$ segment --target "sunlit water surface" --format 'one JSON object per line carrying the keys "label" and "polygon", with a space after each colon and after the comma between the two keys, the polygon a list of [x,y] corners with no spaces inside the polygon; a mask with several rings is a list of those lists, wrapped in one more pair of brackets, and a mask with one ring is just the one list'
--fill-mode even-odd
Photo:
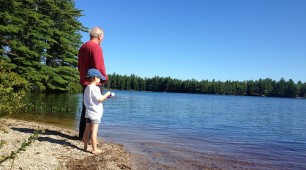
{"label": "sunlit water surface", "polygon": [[[306,99],[298,99],[232,96],[172,93],[142,92],[131,91],[114,91],[116,96],[104,102],[104,114],[99,129],[99,136],[107,141],[124,144],[133,157],[135,169],[178,169],[203,169],[207,168],[236,169],[306,169]],[[17,114],[21,117],[32,120],[46,121],[77,129],[81,110],[82,94],[73,95],[52,95],[39,100],[47,100],[50,106],[67,105],[72,109],[68,112],[60,113],[47,113]]]}

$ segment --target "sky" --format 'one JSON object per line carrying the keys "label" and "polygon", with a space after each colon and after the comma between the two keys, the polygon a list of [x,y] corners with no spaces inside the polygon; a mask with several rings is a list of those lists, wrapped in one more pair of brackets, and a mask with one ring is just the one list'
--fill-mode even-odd
{"label": "sky", "polygon": [[[197,80],[236,81],[256,80],[268,78],[278,81],[283,78],[287,81],[291,78],[295,83],[299,81],[306,82],[306,0],[92,0],[88,1],[82,0],[75,0],[75,7],[83,11],[79,21],[88,28],[99,26],[103,28],[105,33],[102,45],[107,74],[129,75],[133,74],[142,78],[151,78],[155,76],[164,77],[169,77],[182,80],[193,79]],[[82,42],[89,41],[88,33],[82,32]]]}

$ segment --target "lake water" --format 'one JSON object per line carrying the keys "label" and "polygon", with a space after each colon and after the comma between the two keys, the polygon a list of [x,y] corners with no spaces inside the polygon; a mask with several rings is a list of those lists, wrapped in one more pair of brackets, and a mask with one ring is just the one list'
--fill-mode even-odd
{"label": "lake water", "polygon": [[[114,91],[116,96],[104,102],[104,114],[99,128],[99,136],[104,140],[125,145],[129,152],[133,153],[134,169],[258,169],[306,169],[306,99],[300,99],[234,96],[191,94],[126,91]],[[48,103],[68,104],[73,108],[69,113],[35,114],[37,118],[51,122],[65,122],[64,125],[77,129],[81,108],[82,94],[50,97]]]}

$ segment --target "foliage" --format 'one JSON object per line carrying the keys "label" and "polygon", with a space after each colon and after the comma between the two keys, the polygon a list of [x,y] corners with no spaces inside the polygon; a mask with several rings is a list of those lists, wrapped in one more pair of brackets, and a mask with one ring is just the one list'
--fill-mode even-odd
{"label": "foliage", "polygon": [[184,80],[173,79],[169,77],[162,77],[156,76],[152,78],[141,78],[133,74],[129,76],[124,75],[124,76],[113,73],[114,74],[109,75],[109,81],[106,85],[106,88],[112,89],[129,90],[153,91],[164,92],[171,92],[190,93],[213,94],[239,95],[254,96],[264,96],[283,97],[287,97],[291,98],[296,97],[306,97],[306,84],[299,81],[296,85],[293,80],[289,79],[288,81],[282,78],[277,82],[269,78],[256,80],[254,82],[253,80],[238,82],[240,81],[228,81],[230,80],[224,82],[212,80],[212,81],[205,80],[199,81],[193,79],[189,80]]}
{"label": "foliage", "polygon": [[0,150],[7,142],[3,140],[1,140],[0,143]]}
{"label": "foliage", "polygon": [[16,73],[10,71],[13,66],[4,60],[0,60],[0,97],[1,95],[0,102],[0,116],[2,116],[8,113],[11,113],[15,111],[24,106],[23,98],[25,94],[25,92],[24,92],[27,88],[27,84],[28,84],[27,80]]}
{"label": "foliage", "polygon": [[24,111],[32,111],[37,112],[41,111],[49,113],[60,113],[67,112],[71,111],[71,109],[68,105],[60,106],[51,106],[46,103],[48,102],[35,101],[37,102],[33,101],[35,102],[26,102],[25,104]]}
{"label": "foliage", "polygon": [[9,0],[5,1],[1,0],[0,3],[0,59],[6,61],[6,66],[9,67],[11,72],[21,75],[27,80],[27,90],[33,92],[74,92],[82,89],[78,83],[78,71],[75,69],[77,65],[77,50],[81,43],[81,38],[80,31],[84,31],[87,29],[77,20],[81,15],[81,10],[75,9],[73,0],[51,0],[45,1],[29,0],[25,1],[15,0]]}

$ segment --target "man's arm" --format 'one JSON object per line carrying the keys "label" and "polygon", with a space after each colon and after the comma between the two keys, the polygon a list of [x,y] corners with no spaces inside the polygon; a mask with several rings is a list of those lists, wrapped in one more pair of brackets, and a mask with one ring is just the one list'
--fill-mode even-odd
{"label": "man's arm", "polygon": [[108,81],[108,77],[106,72],[106,68],[104,62],[104,58],[102,49],[99,46],[99,49],[95,50],[93,54],[93,60],[94,68],[98,69],[101,73],[101,74],[107,79],[102,82],[105,83]]}

